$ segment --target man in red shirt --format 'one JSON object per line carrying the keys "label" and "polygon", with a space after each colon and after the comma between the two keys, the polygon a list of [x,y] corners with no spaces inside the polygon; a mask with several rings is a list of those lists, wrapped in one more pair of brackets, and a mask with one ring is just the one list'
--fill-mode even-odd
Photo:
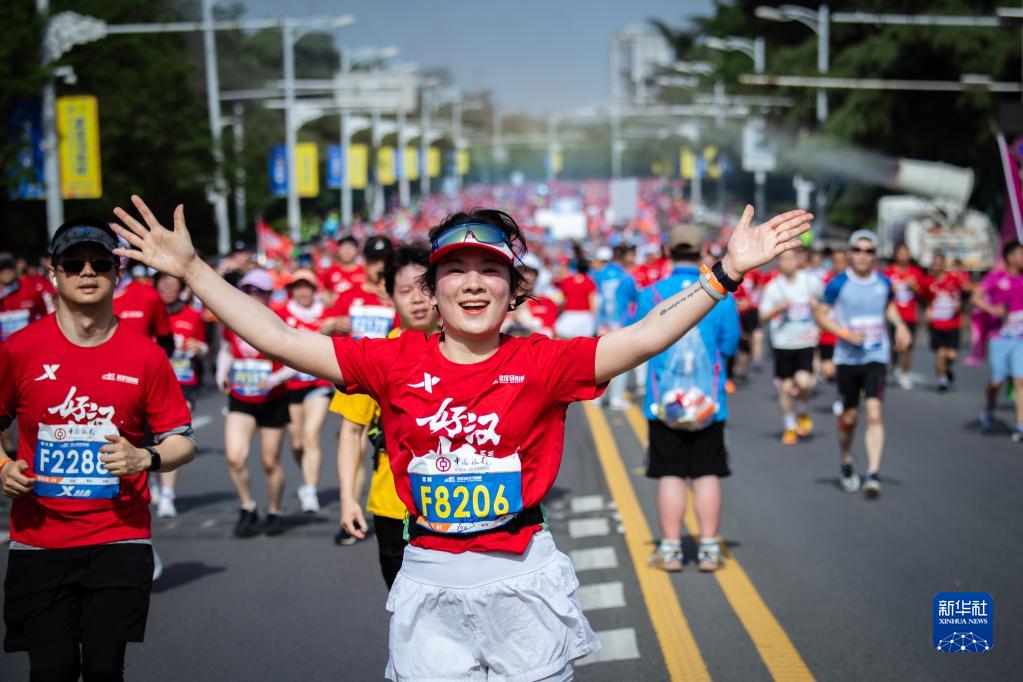
{"label": "man in red shirt", "polygon": [[576,261],[576,273],[569,275],[554,284],[561,291],[564,298],[563,309],[555,326],[555,331],[560,338],[570,338],[594,336],[596,332],[597,286],[589,274],[589,264],[582,257]]}
{"label": "man in red shirt", "polygon": [[954,381],[953,367],[957,359],[960,343],[961,313],[964,295],[970,290],[970,280],[963,273],[946,270],[944,254],[935,253],[932,259],[931,272],[925,293],[927,304],[926,314],[930,335],[930,346],[935,355],[935,364],[938,377],[938,392],[946,392]]}
{"label": "man in red shirt", "polygon": [[[896,247],[892,264],[883,273],[891,280],[894,292],[894,300],[902,321],[906,323],[914,340],[918,318],[918,306],[923,296],[926,286],[926,274],[912,262],[911,255],[908,246],[903,243]],[[913,388],[910,373],[912,360],[913,342],[902,352],[893,352],[893,363],[896,367],[896,380],[902,389]]]}
{"label": "man in red shirt", "polygon": [[114,292],[113,304],[115,315],[126,324],[152,339],[170,356],[175,348],[169,317],[166,306],[152,287],[129,278],[125,277]]}
{"label": "man in red shirt", "polygon": [[[109,227],[100,221],[76,221],[60,226],[51,243],[54,266],[50,273],[60,293],[57,312],[14,334],[0,349],[0,427],[19,421],[19,459],[13,462],[0,452],[0,478],[5,496],[13,498],[4,603],[5,651],[28,651],[32,679],[122,679],[126,643],[143,641],[154,568],[147,483],[148,472],[175,470],[195,457],[190,415],[165,353],[149,339],[119,321],[113,312],[112,293],[123,272],[112,252],[118,241]],[[140,447],[146,429],[154,434],[155,447]]]}
{"label": "man in red shirt", "polygon": [[346,235],[338,241],[338,249],[337,254],[339,262],[328,265],[323,269],[320,275],[324,292],[331,295],[332,299],[357,286],[367,281],[367,271],[357,262],[358,252],[358,240],[351,235]]}
{"label": "man in red shirt", "polygon": [[10,335],[47,314],[45,303],[40,293],[27,276],[19,278],[14,259],[5,254],[0,256],[0,344],[4,343]]}
{"label": "man in red shirt", "polygon": [[368,239],[364,248],[365,270],[365,280],[345,290],[324,314],[325,320],[320,332],[328,335],[349,334],[356,338],[385,338],[394,325],[395,312],[387,296],[383,280],[384,268],[393,251],[392,243],[386,237],[379,236]]}

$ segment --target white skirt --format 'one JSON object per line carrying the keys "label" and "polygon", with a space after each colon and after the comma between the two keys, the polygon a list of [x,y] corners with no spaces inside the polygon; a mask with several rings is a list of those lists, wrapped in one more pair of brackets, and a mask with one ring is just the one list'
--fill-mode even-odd
{"label": "white skirt", "polygon": [[558,337],[567,339],[581,337],[591,337],[595,335],[596,329],[596,323],[594,315],[589,312],[583,311],[567,311],[561,313],[555,324],[555,332]]}
{"label": "white skirt", "polygon": [[499,680],[505,682],[531,682],[554,675],[576,660],[597,651],[601,647],[574,594],[579,585],[570,559],[556,548],[550,532],[542,531],[534,535],[524,555],[499,552],[466,552],[458,554],[406,546],[402,567],[390,592],[386,607],[390,611],[389,658],[385,676],[395,682],[420,682],[446,680]]}

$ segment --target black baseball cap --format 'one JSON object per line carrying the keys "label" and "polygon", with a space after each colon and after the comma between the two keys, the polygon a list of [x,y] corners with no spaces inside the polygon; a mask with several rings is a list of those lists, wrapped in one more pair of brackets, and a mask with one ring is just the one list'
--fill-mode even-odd
{"label": "black baseball cap", "polygon": [[57,230],[50,242],[49,252],[52,257],[59,258],[69,247],[83,243],[95,243],[112,254],[114,249],[118,247],[118,238],[107,222],[93,219],[79,219],[64,223]]}
{"label": "black baseball cap", "polygon": [[363,255],[368,260],[385,260],[390,257],[393,251],[393,247],[392,243],[388,238],[381,236],[374,236],[367,239],[363,249]]}

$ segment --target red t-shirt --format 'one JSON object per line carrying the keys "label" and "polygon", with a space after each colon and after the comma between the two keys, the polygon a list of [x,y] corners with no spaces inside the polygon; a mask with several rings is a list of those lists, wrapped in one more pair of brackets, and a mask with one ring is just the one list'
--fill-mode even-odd
{"label": "red t-shirt", "polygon": [[32,322],[41,318],[47,314],[47,309],[43,297],[27,276],[14,281],[8,288],[0,287],[0,340],[0,344],[4,343],[10,335],[26,327]]}
{"label": "red t-shirt", "polygon": [[185,340],[192,339],[204,344],[206,343],[205,325],[200,312],[185,304],[178,312],[169,314],[170,325],[174,338],[175,350],[171,358],[172,367],[181,385],[189,387],[198,385],[199,381],[194,355],[184,349]]}
{"label": "red t-shirt", "polygon": [[166,306],[152,287],[131,281],[120,294],[115,294],[113,304],[115,314],[128,326],[151,338],[158,338],[172,334],[169,317]]}
{"label": "red t-shirt", "polygon": [[[320,301],[316,301],[310,309],[299,306],[294,300],[290,300],[285,304],[274,309],[292,328],[309,330],[318,333],[321,325],[326,316],[326,310]],[[308,374],[299,373],[284,383],[287,390],[302,390],[314,386],[331,386],[330,382]]]}
{"label": "red t-shirt", "polygon": [[591,312],[590,295],[596,293],[597,289],[595,282],[587,275],[576,273],[559,281],[556,285],[562,292],[564,296],[564,312],[578,311]]}
{"label": "red t-shirt", "polygon": [[351,318],[351,335],[355,338],[386,338],[392,328],[401,325],[392,304],[386,297],[382,297],[361,284],[345,291],[325,313],[325,317],[329,318],[347,316]]}
{"label": "red t-shirt", "polygon": [[961,324],[961,314],[962,296],[965,289],[963,278],[959,274],[947,272],[929,280],[925,291],[931,327],[938,330],[945,330],[958,329]]}
{"label": "red t-shirt", "polygon": [[[482,524],[499,524],[500,514],[538,506],[554,483],[562,459],[566,410],[570,402],[598,397],[605,387],[595,385],[595,355],[598,339],[585,337],[569,340],[552,340],[537,333],[528,337],[501,336],[501,346],[492,357],[474,364],[458,364],[446,359],[439,347],[440,336],[408,332],[395,339],[355,340],[349,337],[334,337],[334,345],[346,393],[367,393],[381,405],[387,448],[398,494],[414,519],[424,515],[435,524],[465,533]],[[475,551],[505,551],[521,554],[540,525],[525,527],[514,533],[498,530],[473,536],[425,535],[413,540],[415,546],[452,552]]]}
{"label": "red t-shirt", "polygon": [[884,274],[891,280],[893,287],[895,304],[903,321],[914,324],[918,319],[918,302],[921,298],[920,294],[911,289],[909,283],[914,280],[920,293],[924,292],[926,281],[926,277],[920,269],[912,265],[904,267],[892,265],[884,270]]}
{"label": "red t-shirt", "polygon": [[272,374],[284,368],[280,362],[268,358],[228,328],[223,328],[223,339],[230,351],[233,359],[229,377],[230,395],[243,402],[257,404],[265,403],[286,396],[287,389],[284,383],[278,384],[268,391],[260,388],[260,384]]}
{"label": "red t-shirt", "polygon": [[347,269],[338,264],[333,264],[322,272],[321,277],[321,281],[324,288],[338,294],[342,294],[351,289],[366,282],[367,280],[367,275],[362,265],[356,264]]}
{"label": "red t-shirt", "polygon": [[542,326],[540,332],[549,337],[554,337],[554,325],[556,324],[559,313],[558,307],[554,301],[546,297],[538,297],[535,299],[527,299],[527,306],[529,311],[532,316],[541,322]]}
{"label": "red t-shirt", "polygon": [[150,537],[149,495],[146,472],[118,479],[99,469],[98,449],[108,442],[101,435],[114,430],[136,446],[141,445],[146,427],[157,436],[189,427],[191,418],[179,386],[163,349],[125,324],[119,324],[111,338],[97,347],[80,347],[68,341],[52,314],[16,334],[0,350],[0,420],[18,418],[18,454],[29,464],[28,473],[37,477],[33,493],[12,501],[11,539],[31,546],[56,549]]}

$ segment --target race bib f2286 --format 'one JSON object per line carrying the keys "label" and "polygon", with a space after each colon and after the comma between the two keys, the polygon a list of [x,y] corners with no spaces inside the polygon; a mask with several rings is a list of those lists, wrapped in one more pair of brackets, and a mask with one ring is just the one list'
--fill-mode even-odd
{"label": "race bib f2286", "polygon": [[59,425],[39,425],[33,466],[36,479],[34,490],[37,496],[55,498],[98,499],[111,499],[119,494],[119,478],[109,473],[100,457],[100,448],[109,443],[105,435],[118,433],[117,428],[108,422],[94,425],[67,424]]}

